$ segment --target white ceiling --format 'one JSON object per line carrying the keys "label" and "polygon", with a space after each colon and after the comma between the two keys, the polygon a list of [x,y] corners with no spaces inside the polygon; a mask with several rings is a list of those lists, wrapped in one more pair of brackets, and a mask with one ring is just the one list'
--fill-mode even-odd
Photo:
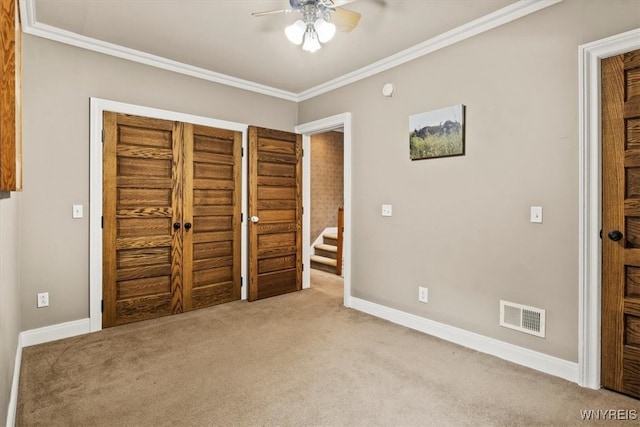
{"label": "white ceiling", "polygon": [[[181,64],[199,72],[211,72],[294,96],[381,62],[392,56],[457,28],[468,26],[470,22],[481,22],[484,16],[499,16],[502,10],[513,9],[515,0],[359,0],[345,7],[362,14],[358,27],[350,33],[339,33],[319,51],[309,54],[286,40],[283,27],[298,19],[298,13],[253,17],[251,12],[288,8],[288,0],[21,0],[24,32],[64,41],[69,38],[77,45],[107,46],[101,51],[117,50],[167,59],[172,64]],[[530,4],[530,0],[516,2]]]}

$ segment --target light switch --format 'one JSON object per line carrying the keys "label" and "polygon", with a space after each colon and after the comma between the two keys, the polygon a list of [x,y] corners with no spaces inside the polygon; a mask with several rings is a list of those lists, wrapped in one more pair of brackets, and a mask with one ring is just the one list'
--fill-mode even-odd
{"label": "light switch", "polygon": [[83,218],[83,205],[73,205],[72,214],[72,218],[76,219],[81,218]]}
{"label": "light switch", "polygon": [[530,222],[533,223],[543,223],[542,208],[541,206],[533,206],[531,207],[530,218]]}
{"label": "light switch", "polygon": [[390,205],[384,204],[386,205],[382,205],[382,216],[392,217],[392,205]]}

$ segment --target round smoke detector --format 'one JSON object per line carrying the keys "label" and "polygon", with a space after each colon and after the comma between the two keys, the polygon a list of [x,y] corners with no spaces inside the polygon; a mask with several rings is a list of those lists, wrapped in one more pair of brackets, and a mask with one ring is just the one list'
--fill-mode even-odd
{"label": "round smoke detector", "polygon": [[386,97],[391,97],[395,91],[395,87],[392,83],[388,83],[384,85],[382,89],[382,94]]}

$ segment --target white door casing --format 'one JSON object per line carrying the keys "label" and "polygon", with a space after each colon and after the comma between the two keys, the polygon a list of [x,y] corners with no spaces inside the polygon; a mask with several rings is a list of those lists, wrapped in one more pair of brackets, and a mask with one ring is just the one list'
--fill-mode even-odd
{"label": "white door casing", "polygon": [[579,47],[579,356],[579,385],[595,389],[600,389],[601,337],[601,292],[602,254],[600,237],[602,202],[602,190],[601,115],[601,72],[600,63],[602,59],[640,48],[640,28],[584,45]]}
{"label": "white door casing", "polygon": [[[344,158],[343,162],[344,184],[344,229],[343,252],[344,263],[343,267],[344,289],[343,303],[345,307],[351,307],[351,247],[352,225],[351,192],[351,152],[352,148],[351,113],[344,113],[296,126],[295,132],[303,135],[303,149],[305,153],[310,153],[311,135],[337,129],[342,128],[344,133]],[[303,216],[303,263],[305,267],[303,274],[303,288],[310,288],[310,231],[311,227],[309,209]],[[303,206],[311,207],[310,185],[310,155],[306,154],[303,158]]]}

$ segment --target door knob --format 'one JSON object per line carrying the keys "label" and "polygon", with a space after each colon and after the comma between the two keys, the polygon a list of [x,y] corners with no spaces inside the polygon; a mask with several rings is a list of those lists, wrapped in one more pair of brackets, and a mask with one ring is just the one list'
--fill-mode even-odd
{"label": "door knob", "polygon": [[187,230],[191,229],[192,225],[192,224],[188,222],[184,224],[185,229]]}
{"label": "door knob", "polygon": [[250,219],[252,223],[258,223],[259,221],[259,217],[257,216],[252,216]]}
{"label": "door knob", "polygon": [[623,233],[617,230],[613,230],[608,233],[608,237],[613,241],[618,241],[622,239],[623,237]]}
{"label": "door knob", "polygon": [[181,226],[182,225],[178,222],[176,222],[173,224],[173,228],[176,230],[178,230]]}

